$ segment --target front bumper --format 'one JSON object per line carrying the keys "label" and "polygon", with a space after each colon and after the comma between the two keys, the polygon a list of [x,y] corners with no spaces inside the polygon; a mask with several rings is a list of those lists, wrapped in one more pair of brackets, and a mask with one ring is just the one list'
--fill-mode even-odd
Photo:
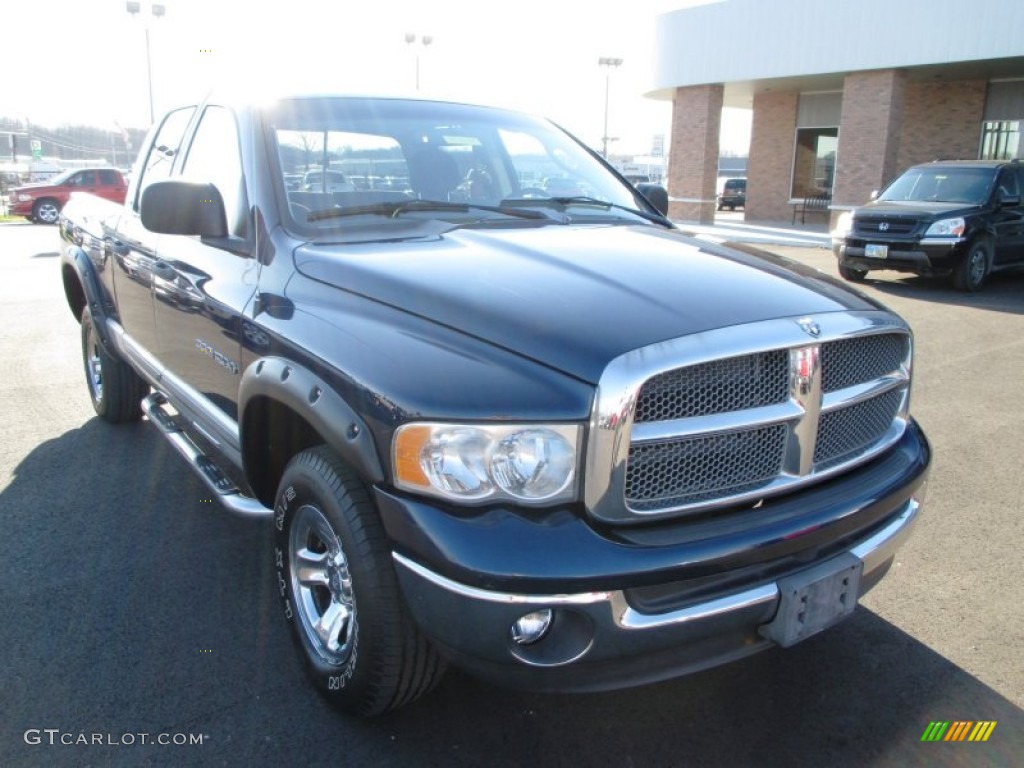
{"label": "front bumper", "polygon": [[[781,599],[779,583],[840,559],[861,564],[858,598],[881,580],[918,518],[928,470],[929,450],[923,435],[914,426],[889,454],[837,480],[756,509],[766,523],[759,527],[712,526],[704,522],[701,534],[656,544],[650,531],[619,539],[608,533],[591,542],[563,518],[539,528],[555,541],[544,547],[521,523],[498,516],[482,527],[479,519],[466,521],[479,538],[474,548],[470,532],[459,540],[429,524],[419,543],[449,538],[445,551],[423,546],[417,554],[398,546],[394,557],[397,574],[412,615],[437,647],[457,665],[481,677],[509,686],[545,691],[602,690],[658,681],[728,662],[774,645],[763,633],[778,611]],[[521,616],[549,608],[555,616],[546,635],[526,646],[512,640],[511,626]],[[395,504],[383,503],[381,512],[388,532],[409,544],[415,537],[401,526]],[[499,535],[501,545],[488,556],[488,535]],[[518,528],[524,536],[507,535]]]}
{"label": "front bumper", "polygon": [[17,201],[9,199],[8,202],[8,215],[17,216],[31,216],[33,206],[36,202],[35,199],[27,201]]}
{"label": "front bumper", "polygon": [[888,256],[883,259],[865,256],[867,241],[848,239],[844,242],[833,241],[833,249],[842,265],[861,270],[890,270],[908,272],[924,276],[946,276],[952,273],[966,254],[968,241],[962,238],[925,238],[909,242],[894,241],[890,242],[874,241],[869,242],[888,246]]}

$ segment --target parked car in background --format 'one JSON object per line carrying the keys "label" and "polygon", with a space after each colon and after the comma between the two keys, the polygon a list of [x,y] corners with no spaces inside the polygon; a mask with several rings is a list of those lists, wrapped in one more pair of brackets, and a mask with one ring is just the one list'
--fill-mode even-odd
{"label": "parked car in background", "polygon": [[88,192],[116,203],[124,203],[127,184],[121,172],[112,168],[86,168],[66,171],[48,182],[17,187],[8,193],[8,214],[22,216],[35,223],[56,224],[61,210],[74,192]]}
{"label": "parked car in background", "polygon": [[566,177],[547,177],[543,183],[543,189],[546,194],[553,197],[571,197],[586,196],[587,192],[577,179]]}
{"label": "parked car in background", "polygon": [[718,196],[717,209],[720,211],[727,207],[731,210],[735,210],[736,207],[745,207],[746,178],[730,178],[725,181],[721,192]]}
{"label": "parked car in background", "polygon": [[355,191],[355,186],[347,180],[344,174],[339,171],[329,171],[314,170],[306,172],[303,178],[302,191],[328,193],[342,191]]}
{"label": "parked car in background", "polygon": [[1024,266],[1024,208],[1021,204],[1024,187],[1024,170],[1018,161],[983,161],[936,161],[907,169],[869,203],[840,217],[831,239],[841,276],[850,281],[862,281],[870,270],[893,270],[927,276],[950,276],[955,287],[967,291],[979,291],[990,273]]}
{"label": "parked car in background", "polygon": [[22,185],[20,174],[17,171],[11,170],[0,171],[0,186],[5,191]]}

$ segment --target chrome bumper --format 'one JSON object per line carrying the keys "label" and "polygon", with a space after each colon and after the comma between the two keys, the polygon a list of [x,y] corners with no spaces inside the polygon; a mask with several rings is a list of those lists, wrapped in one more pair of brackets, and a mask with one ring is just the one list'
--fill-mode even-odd
{"label": "chrome bumper", "polygon": [[[510,685],[542,690],[601,690],[665,679],[712,666],[773,646],[758,630],[773,619],[780,604],[779,583],[772,581],[676,610],[656,614],[643,612],[630,605],[625,590],[546,595],[497,592],[460,584],[395,553],[396,570],[414,617],[443,653],[479,675]],[[882,528],[838,556],[855,556],[863,565],[858,598],[884,575],[896,552],[909,535],[920,513],[923,486]],[[512,640],[511,626],[520,616],[549,608],[555,616],[549,632],[535,644],[521,645]]]}

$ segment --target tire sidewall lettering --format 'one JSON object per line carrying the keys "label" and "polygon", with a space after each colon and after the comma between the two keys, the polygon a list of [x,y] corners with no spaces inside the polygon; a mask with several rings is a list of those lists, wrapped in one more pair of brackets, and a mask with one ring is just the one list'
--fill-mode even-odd
{"label": "tire sidewall lettering", "polygon": [[289,485],[280,495],[280,498],[275,508],[275,526],[279,532],[283,532],[284,528],[285,519],[288,512],[290,503],[298,496],[293,485]]}

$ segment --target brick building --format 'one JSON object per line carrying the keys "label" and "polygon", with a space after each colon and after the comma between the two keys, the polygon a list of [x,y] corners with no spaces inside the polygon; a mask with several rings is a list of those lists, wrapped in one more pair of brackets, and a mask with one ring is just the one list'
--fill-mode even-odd
{"label": "brick building", "polygon": [[714,216],[719,134],[722,106],[751,108],[753,117],[749,159],[746,215],[749,220],[787,220],[794,201],[810,196],[830,194],[832,217],[861,203],[908,165],[940,158],[1008,158],[1024,156],[1024,2],[1012,0],[857,0],[721,0],[662,14],[657,22],[653,97],[673,101],[668,183],[672,218],[710,222]]}

